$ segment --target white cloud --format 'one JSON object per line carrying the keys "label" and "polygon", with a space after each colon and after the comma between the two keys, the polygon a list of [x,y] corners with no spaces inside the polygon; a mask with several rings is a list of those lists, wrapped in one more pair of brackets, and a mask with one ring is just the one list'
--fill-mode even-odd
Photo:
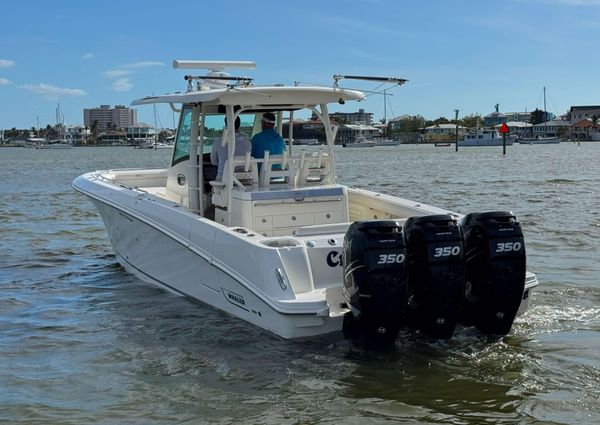
{"label": "white cloud", "polygon": [[95,54],[90,52],[91,53],[87,53],[82,56],[81,59],[87,60],[92,59],[95,57]]}
{"label": "white cloud", "polygon": [[55,100],[61,97],[72,96],[82,96],[87,94],[83,89],[62,88],[43,83],[33,85],[22,85],[18,87],[36,94],[42,95],[46,98]]}
{"label": "white cloud", "polygon": [[133,86],[133,84],[129,78],[120,78],[113,82],[112,87],[113,90],[118,92],[122,92],[129,91]]}
{"label": "white cloud", "polygon": [[164,63],[157,61],[145,61],[141,62],[138,62],[120,65],[116,69],[104,71],[103,73],[107,78],[115,80],[111,87],[113,91],[122,92],[129,91],[134,85],[131,79],[127,77],[138,72],[135,69],[147,67],[160,66],[165,66]]}
{"label": "white cloud", "polygon": [[0,78],[0,85],[6,85],[11,84],[11,81],[5,78]]}
{"label": "white cloud", "polygon": [[15,65],[14,61],[10,60],[0,59],[0,68],[7,68]]}
{"label": "white cloud", "polygon": [[166,65],[162,62],[156,61],[141,61],[143,62],[138,62],[122,65],[119,67],[129,69],[156,66],[164,66]]}
{"label": "white cloud", "polygon": [[109,78],[116,78],[123,77],[132,73],[134,71],[128,70],[119,69],[115,70],[109,70],[102,73]]}

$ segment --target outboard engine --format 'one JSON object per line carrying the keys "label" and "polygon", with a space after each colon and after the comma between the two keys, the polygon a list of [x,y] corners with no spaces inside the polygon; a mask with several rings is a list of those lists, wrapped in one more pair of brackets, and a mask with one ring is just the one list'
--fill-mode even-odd
{"label": "outboard engine", "polygon": [[447,339],[451,337],[459,318],[464,296],[465,276],[462,234],[458,221],[451,214],[414,217],[408,218],[404,226],[407,252],[409,279],[409,304],[410,324],[431,337]]}
{"label": "outboard engine", "polygon": [[371,220],[354,222],[349,228],[345,236],[343,248],[344,280],[343,295],[351,311],[344,318],[344,334],[348,337],[364,337],[370,342],[381,344],[393,344],[403,323],[407,301],[407,286],[406,253],[401,221],[392,220]]}
{"label": "outboard engine", "polygon": [[482,332],[505,335],[509,332],[521,302],[524,291],[526,270],[526,258],[523,234],[520,224],[512,212],[499,212],[473,213],[465,216],[462,223],[464,239],[467,289],[464,313],[466,323],[474,323]]}

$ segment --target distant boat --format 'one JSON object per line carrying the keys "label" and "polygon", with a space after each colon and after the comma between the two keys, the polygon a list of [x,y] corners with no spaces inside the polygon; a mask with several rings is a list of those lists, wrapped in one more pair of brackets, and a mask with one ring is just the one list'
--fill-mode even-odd
{"label": "distant boat", "polygon": [[452,143],[446,142],[438,142],[434,143],[434,146],[439,147],[448,147],[452,145]]}
{"label": "distant boat", "polygon": [[318,145],[319,143],[318,139],[304,139],[298,138],[297,140],[296,138],[293,140],[293,144],[296,145]]}
{"label": "distant boat", "polygon": [[[503,146],[503,138],[497,130],[489,130],[479,129],[476,133],[466,134],[463,139],[458,141],[458,146]],[[506,137],[506,145],[508,146],[513,145],[513,138],[509,137]]]}
{"label": "distant boat", "polygon": [[47,139],[40,137],[31,137],[26,139],[23,145],[23,147],[28,148],[35,148],[40,145],[48,143]]}
{"label": "distant boat", "polygon": [[375,143],[375,146],[397,146],[401,144],[403,142],[400,140],[396,140],[384,139],[386,140],[377,141],[373,142]]}
{"label": "distant boat", "polygon": [[358,136],[354,141],[348,142],[343,144],[343,147],[373,147],[377,144],[374,141],[366,139],[364,136]]}
{"label": "distant boat", "polygon": [[49,143],[45,143],[37,144],[34,149],[69,149],[73,147],[74,146],[70,143],[66,142],[51,142]]}
{"label": "distant boat", "polygon": [[343,143],[343,147],[374,147],[376,144],[376,142],[367,138],[364,133],[366,131],[371,131],[378,130],[373,127],[361,124],[349,124],[345,126],[351,130],[356,132],[356,135],[353,140]]}
{"label": "distant boat", "polygon": [[560,143],[560,138],[556,136],[552,137],[545,137],[537,136],[539,137],[523,138],[518,139],[518,143],[521,144],[556,144]]}

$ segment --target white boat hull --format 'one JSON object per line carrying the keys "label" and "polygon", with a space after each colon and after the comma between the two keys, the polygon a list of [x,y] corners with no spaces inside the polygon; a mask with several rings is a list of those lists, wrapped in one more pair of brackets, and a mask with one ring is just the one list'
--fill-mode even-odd
{"label": "white boat hull", "polygon": [[[126,270],[140,279],[176,294],[183,295],[212,306],[285,338],[295,338],[319,335],[341,330],[343,317],[339,314],[330,315],[324,288],[304,294],[307,302],[290,302],[291,288],[282,289],[277,283],[274,272],[275,266],[284,267],[274,249],[262,248],[251,242],[244,243],[244,236],[208,220],[199,218],[183,209],[157,204],[161,202],[151,195],[119,194],[124,196],[113,196],[108,200],[84,191],[80,181],[73,186],[89,196],[103,218],[115,254],[120,263]],[[261,257],[274,259],[270,267],[267,261],[260,261]],[[280,294],[279,299],[268,295],[269,291]],[[169,221],[180,225],[166,227]],[[260,270],[256,269],[257,259],[261,266]],[[260,287],[266,282],[270,288]],[[290,304],[286,310],[285,304]]]}
{"label": "white boat hull", "polygon": [[[306,236],[286,237],[285,240],[295,240],[298,244],[291,249],[266,247],[260,242],[268,239],[256,234],[248,235],[196,215],[176,204],[146,192],[109,183],[93,172],[76,178],[72,187],[89,197],[102,216],[117,259],[127,271],[142,280],[174,293],[200,301],[287,339],[314,336],[342,330],[343,315],[350,310],[343,307],[342,284],[342,267],[332,267],[326,263],[330,256],[335,259],[340,259],[346,226],[338,225],[333,233],[317,234],[306,232]],[[439,213],[445,210],[395,198],[406,203],[399,203],[398,209],[411,210],[414,214]],[[535,275],[528,273],[520,314],[528,308],[531,289],[538,285]],[[353,188],[354,195],[359,202],[366,201],[376,193]],[[393,197],[380,195],[374,198],[371,207],[376,209]],[[276,268],[282,271],[285,289],[276,277]]]}
{"label": "white boat hull", "polygon": [[384,141],[379,141],[375,142],[375,146],[397,146],[401,144],[401,141],[393,140],[382,140]]}

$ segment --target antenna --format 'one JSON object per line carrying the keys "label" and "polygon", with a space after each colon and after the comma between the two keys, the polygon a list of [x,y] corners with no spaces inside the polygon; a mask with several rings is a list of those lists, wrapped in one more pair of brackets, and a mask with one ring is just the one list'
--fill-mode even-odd
{"label": "antenna", "polygon": [[216,72],[223,71],[230,68],[235,68],[256,69],[256,64],[252,61],[200,61],[178,60],[174,60],[172,65],[174,69],[206,69],[212,72]]}
{"label": "antenna", "polygon": [[207,76],[197,76],[187,75],[184,77],[188,84],[188,92],[194,90],[192,81],[196,81],[197,86],[195,90],[200,90],[212,88],[227,87],[227,81],[234,81],[245,86],[249,85],[253,79],[246,77],[231,77],[225,70],[231,68],[256,69],[256,64],[252,61],[198,61],[174,60],[172,64],[174,69],[205,69],[209,71]]}

